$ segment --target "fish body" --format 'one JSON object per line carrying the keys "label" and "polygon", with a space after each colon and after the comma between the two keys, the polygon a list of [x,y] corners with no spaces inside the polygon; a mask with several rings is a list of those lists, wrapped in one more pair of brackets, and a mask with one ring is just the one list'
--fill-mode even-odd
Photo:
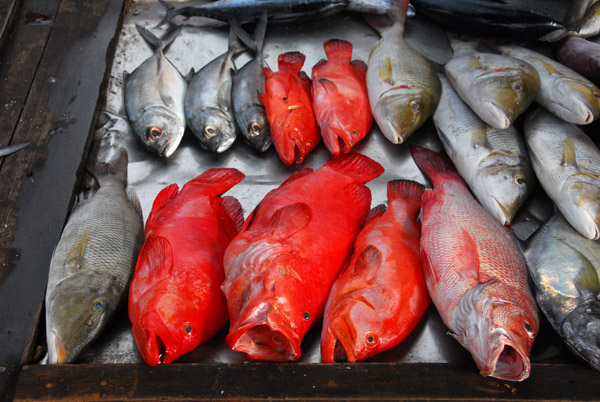
{"label": "fish body", "polygon": [[563,64],[589,79],[597,86],[600,85],[600,44],[586,39],[571,36],[556,44],[554,50],[558,60]]}
{"label": "fish body", "polygon": [[352,50],[352,44],[347,41],[333,39],[323,43],[328,60],[322,60],[312,68],[312,86],[313,110],[319,126],[324,143],[332,155],[349,152],[353,146],[365,137],[371,128],[373,118],[370,108],[366,84],[366,63],[356,60],[351,62]]}
{"label": "fish body", "polygon": [[125,73],[125,104],[127,115],[136,136],[147,149],[161,157],[168,157],[173,154],[181,141],[186,127],[186,122],[184,112],[184,99],[187,87],[186,81],[172,63],[164,56],[163,51],[181,32],[182,27],[176,28],[160,39],[141,26],[136,25],[138,32],[154,48],[154,54],[134,70],[131,74]]}
{"label": "fish body", "polygon": [[554,116],[543,109],[539,109],[527,118],[524,126],[525,138],[528,146],[533,168],[540,183],[567,221],[585,238],[597,240],[600,236],[600,151],[594,143],[578,126],[564,121]]}
{"label": "fish body", "polygon": [[307,154],[318,145],[321,139],[318,126],[313,113],[311,91],[311,80],[301,69],[305,59],[305,55],[299,52],[288,52],[278,56],[279,71],[273,72],[268,68],[264,68],[266,79],[264,93],[259,93],[259,99],[265,107],[271,130],[271,138],[280,158],[285,164],[302,163]]}
{"label": "fish body", "polygon": [[460,98],[446,77],[440,74],[442,86],[442,96],[433,117],[437,131],[445,150],[463,179],[468,185],[479,202],[502,224],[509,224],[535,185],[535,177],[523,138],[512,125],[505,129],[496,129],[483,122]]}
{"label": "fish body", "polygon": [[490,376],[506,380],[521,381],[528,377],[530,370],[529,354],[538,330],[539,322],[535,302],[529,288],[525,261],[511,232],[490,215],[477,203],[456,171],[436,153],[420,147],[411,147],[411,154],[417,165],[432,182],[433,190],[426,190],[423,196],[422,214],[421,251],[425,278],[429,293],[443,321],[449,328],[452,334],[472,355],[483,376]]}
{"label": "fish body", "polygon": [[225,249],[231,240],[239,231],[243,222],[242,207],[234,197],[220,197],[223,193],[243,179],[244,175],[235,169],[209,169],[199,176],[185,184],[180,192],[176,183],[163,189],[156,198],[146,224],[144,245],[140,253],[129,293],[129,312],[134,338],[141,354],[147,364],[154,366],[160,363],[170,363],[212,337],[228,320],[226,302],[220,288],[224,275],[222,259]]}
{"label": "fish body", "polygon": [[27,142],[21,143],[10,145],[11,146],[0,147],[0,157],[6,156],[18,151],[24,148],[30,144],[31,144],[31,140]]}
{"label": "fish body", "polygon": [[559,213],[555,213],[529,240],[524,254],[535,289],[536,299],[541,309],[554,329],[561,337],[570,349],[596,370],[600,370],[600,349],[598,342],[600,335],[600,302],[598,296],[600,289],[600,246],[598,242],[583,238]]}
{"label": "fish body", "polygon": [[591,37],[600,34],[600,2],[596,2],[588,8],[580,22],[580,27],[576,35],[584,38]]}
{"label": "fish body", "polygon": [[241,232],[229,245],[224,255],[225,278],[222,288],[227,300],[231,328],[226,338],[226,345],[233,350],[243,352],[252,359],[280,362],[298,360],[301,355],[300,343],[308,329],[320,319],[332,284],[350,251],[354,240],[370,208],[371,193],[364,183],[382,174],[384,169],[376,162],[360,154],[350,153],[334,157],[322,167],[314,172],[308,168],[296,172],[277,188],[268,193],[247,219]]}
{"label": "fish body", "polygon": [[85,348],[98,337],[110,322],[115,312],[126,299],[128,286],[143,239],[143,221],[138,201],[135,206],[126,195],[127,152],[123,149],[113,164],[100,164],[89,167],[101,186],[97,192],[72,213],[51,258],[46,296],[46,336],[48,347],[48,363],[73,363]]}
{"label": "fish body", "polygon": [[550,58],[528,49],[511,45],[499,46],[502,54],[526,61],[536,69],[540,78],[540,87],[535,97],[535,101],[563,120],[576,124],[590,124],[600,116],[600,89],[585,77]]}
{"label": "fish body", "polygon": [[419,250],[420,225],[417,221],[424,187],[418,183],[406,181],[388,182],[388,208],[376,207],[371,213],[374,217],[368,220],[358,235],[353,247],[353,255],[332,286],[326,306],[321,337],[321,357],[323,362],[346,361],[353,362],[365,360],[398,344],[414,329],[429,305],[430,301],[425,283]]}
{"label": "fish body", "polygon": [[368,60],[367,79],[367,85],[370,104],[373,115],[377,124],[386,138],[395,144],[401,143],[426,121],[433,112],[439,100],[441,89],[439,80],[428,61],[407,43],[403,37],[408,0],[402,0],[399,5],[392,9],[386,17],[369,17],[368,22],[379,32],[381,39],[372,49]]}
{"label": "fish body", "polygon": [[465,42],[452,38],[451,42],[454,52],[454,57],[444,66],[446,74],[453,87],[463,100],[485,123],[497,129],[505,129],[511,125],[517,117],[525,111],[533,101],[540,85],[539,75],[533,66],[524,61],[510,57],[496,54],[478,52],[473,42]]}

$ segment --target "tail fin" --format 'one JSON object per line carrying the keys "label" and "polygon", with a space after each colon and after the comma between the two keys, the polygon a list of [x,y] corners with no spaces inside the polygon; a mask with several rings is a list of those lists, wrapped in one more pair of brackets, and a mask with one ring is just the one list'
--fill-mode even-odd
{"label": "tail fin", "polygon": [[279,71],[290,71],[296,73],[300,72],[304,63],[306,56],[302,53],[297,51],[284,53],[279,55],[278,60]]}
{"label": "tail fin", "polygon": [[244,223],[243,210],[241,204],[235,197],[227,196],[217,198],[219,204],[214,207],[218,211],[218,215],[223,228],[229,237],[231,239],[237,235],[241,229]]}
{"label": "tail fin", "polygon": [[106,163],[98,163],[87,165],[87,169],[91,172],[101,187],[105,181],[107,177],[113,177],[120,181],[125,185],[127,180],[128,154],[126,148],[120,148],[119,151],[118,156],[110,162]]}
{"label": "tail fin", "polygon": [[389,11],[386,15],[366,14],[365,18],[370,25],[381,34],[386,29],[393,26],[397,26],[403,34],[406,17],[409,9],[409,0],[393,0],[393,4],[390,5]]}
{"label": "tail fin", "polygon": [[435,152],[426,148],[418,146],[411,146],[410,150],[412,158],[419,168],[433,184],[436,188],[436,180],[440,175],[453,176],[462,181],[457,172],[451,164],[445,160],[442,156]]}
{"label": "tail fin", "polygon": [[179,26],[175,28],[166,34],[160,39],[155,35],[147,29],[136,23],[136,29],[145,40],[151,45],[154,50],[159,50],[161,51],[167,48],[175,39],[181,32],[184,26]]}
{"label": "tail fin", "polygon": [[425,187],[419,183],[413,181],[403,180],[396,180],[388,182],[387,192],[388,194],[388,202],[390,205],[396,200],[401,200],[403,205],[404,205],[407,213],[411,219],[415,220],[421,207],[422,201],[422,196],[425,190]]}
{"label": "tail fin", "polygon": [[228,53],[230,53],[231,57],[240,53],[246,50],[246,45],[242,42],[240,38],[234,30],[233,26],[230,19],[230,26],[228,42]]}
{"label": "tail fin", "polygon": [[362,154],[351,152],[351,153],[335,156],[330,159],[324,166],[328,167],[332,169],[355,179],[360,183],[365,183],[379,176],[384,173],[384,168],[377,162]]}
{"label": "tail fin", "polygon": [[216,198],[218,196],[222,194],[244,179],[245,175],[235,168],[215,168],[207,170],[199,176],[185,184],[181,191],[182,193],[187,189],[201,189],[204,193]]}
{"label": "tail fin", "polygon": [[156,28],[157,28],[169,22],[174,18],[179,15],[179,10],[174,6],[164,0],[158,0],[165,8],[167,12],[165,16],[155,27]]}
{"label": "tail fin", "polygon": [[332,39],[325,42],[323,46],[328,59],[339,59],[349,63],[351,59],[353,46],[351,42],[339,39]]}

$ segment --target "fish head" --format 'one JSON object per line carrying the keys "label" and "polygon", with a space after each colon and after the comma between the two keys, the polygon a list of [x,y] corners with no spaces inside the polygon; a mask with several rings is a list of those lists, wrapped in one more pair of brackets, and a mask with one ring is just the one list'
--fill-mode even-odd
{"label": "fish head", "polygon": [[600,187],[597,179],[595,175],[584,172],[580,172],[571,176],[565,184],[566,193],[568,198],[568,204],[564,204],[560,205],[561,211],[567,220],[584,236],[589,239],[596,240],[600,238]]}
{"label": "fish head", "polygon": [[314,120],[306,119],[306,113],[295,113],[301,109],[290,110],[281,126],[281,132],[277,136],[273,138],[273,142],[282,161],[289,165],[296,163],[302,163],[307,154],[317,145],[320,140],[319,136],[313,136],[317,129]]}
{"label": "fish head", "polygon": [[240,111],[238,116],[237,116],[240,128],[247,142],[253,146],[258,152],[264,152],[271,146],[272,142],[269,122],[266,114],[265,107],[261,104],[250,104]]}
{"label": "fish head", "polygon": [[133,122],[133,126],[138,138],[145,147],[152,152],[161,157],[168,157],[174,153],[182,139],[185,129],[185,122],[169,109],[163,106],[151,106],[144,109],[137,119],[129,119]]}
{"label": "fish head", "polygon": [[594,298],[585,302],[580,304],[567,315],[561,324],[560,331],[562,337],[570,348],[572,350],[585,361],[596,370],[600,370],[600,301],[596,294]]}
{"label": "fish head", "polygon": [[584,82],[566,77],[558,80],[553,88],[553,98],[546,100],[553,105],[553,111],[561,118],[572,123],[581,125],[591,123],[600,116],[600,89],[590,82]]}
{"label": "fish head", "polygon": [[202,147],[208,150],[216,153],[220,153],[230,148],[236,138],[236,130],[233,121],[227,113],[220,109],[212,107],[205,107],[200,111],[198,115],[190,124],[191,128]]}
{"label": "fish head", "polygon": [[370,128],[370,123],[371,119],[365,120],[368,115],[362,111],[361,104],[347,99],[343,99],[336,102],[323,113],[321,120],[321,132],[323,140],[330,152],[334,155],[341,153],[348,153],[355,144],[367,135]]}

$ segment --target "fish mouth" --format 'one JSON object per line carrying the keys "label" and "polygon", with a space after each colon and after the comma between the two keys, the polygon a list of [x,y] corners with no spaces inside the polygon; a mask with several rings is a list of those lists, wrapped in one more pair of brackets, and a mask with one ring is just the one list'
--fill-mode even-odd
{"label": "fish mouth", "polygon": [[502,224],[503,225],[509,225],[511,222],[512,215],[510,211],[497,199],[495,197],[491,196],[491,197],[498,207],[499,208],[496,208],[493,214]]}
{"label": "fish mouth", "polygon": [[323,140],[327,148],[332,155],[337,155],[341,153],[348,153],[351,149],[353,145],[346,131],[342,128],[335,126],[330,126],[329,129],[323,130],[322,135]]}
{"label": "fish mouth", "polygon": [[505,380],[518,381],[522,381],[529,377],[530,369],[530,362],[528,357],[521,348],[517,347],[506,335],[501,335],[498,345],[493,353],[489,363],[480,368],[480,372],[482,376],[489,376]]}
{"label": "fish mouth", "polygon": [[348,323],[345,317],[341,316],[334,319],[330,326],[331,333],[333,338],[329,341],[334,341],[333,356],[333,362],[357,362],[357,357],[354,348],[354,332],[352,325]]}
{"label": "fish mouth", "polygon": [[496,129],[506,129],[510,126],[511,122],[501,107],[492,102],[487,101],[482,103],[482,106],[490,115],[486,122]]}
{"label": "fish mouth", "polygon": [[55,331],[51,331],[50,337],[47,341],[48,347],[48,364],[63,364],[67,362],[67,354],[63,344],[60,340]]}
{"label": "fish mouth", "polygon": [[155,366],[159,364],[167,364],[177,359],[181,355],[175,350],[171,350],[166,344],[163,336],[156,331],[149,329],[144,326],[134,325],[132,329],[134,339],[143,358],[146,363],[151,366]]}

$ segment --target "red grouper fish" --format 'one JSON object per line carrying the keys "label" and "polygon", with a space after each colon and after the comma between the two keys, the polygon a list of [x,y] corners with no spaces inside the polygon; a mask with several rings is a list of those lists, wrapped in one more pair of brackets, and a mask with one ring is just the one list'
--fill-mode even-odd
{"label": "red grouper fish", "polygon": [[180,192],[177,185],[173,184],[163,189],[156,198],[145,226],[145,242],[139,256],[129,294],[129,316],[133,326],[133,334],[139,350],[146,363],[153,366],[162,363],[169,363],[193,349],[216,333],[228,320],[226,301],[220,289],[224,276],[222,260],[226,247],[243,226],[243,214],[241,205],[236,198],[219,196],[244,179],[244,174],[235,169],[210,169],[184,185]]}
{"label": "red grouper fish", "polygon": [[539,321],[536,305],[528,285],[527,268],[523,257],[511,232],[488,213],[473,197],[456,171],[437,153],[421,147],[411,147],[411,154],[417,165],[432,182],[434,190],[426,190],[423,196],[422,216],[421,253],[425,277],[429,293],[443,321],[449,328],[452,334],[472,355],[482,375],[520,382],[529,376],[530,368],[529,354],[538,330]]}
{"label": "red grouper fish", "polygon": [[373,120],[369,102],[366,84],[367,63],[357,60],[351,61],[352,51],[352,43],[337,39],[333,39],[324,43],[324,47],[328,60],[322,60],[315,65],[312,70],[312,83],[313,109],[325,145],[332,155],[349,152],[353,146],[365,137],[370,130]]}
{"label": "red grouper fish", "polygon": [[258,95],[265,108],[271,129],[271,135],[273,143],[281,159],[285,164],[302,163],[307,154],[320,143],[320,133],[313,113],[311,93],[311,80],[301,69],[305,59],[305,55],[299,52],[290,52],[279,55],[278,60],[279,72],[274,72],[265,66],[264,71],[266,79],[263,93]]}
{"label": "red grouper fish", "polygon": [[229,348],[242,352],[252,359],[279,362],[299,360],[301,353],[300,345],[303,337],[310,327],[320,319],[332,284],[351,251],[352,244],[370,208],[371,193],[364,183],[382,174],[384,170],[380,164],[361,154],[351,153],[334,157],[322,167],[314,172],[308,168],[296,172],[277,188],[269,192],[247,219],[243,229],[226,250],[224,259],[225,279],[222,289],[227,299],[231,327],[225,341]]}
{"label": "red grouper fish", "polygon": [[353,362],[365,360],[398,344],[415,328],[429,305],[430,301],[424,278],[419,251],[420,225],[417,221],[424,187],[418,183],[398,180],[388,183],[388,209],[382,205],[372,210],[354,245],[354,253],[349,263],[333,284],[325,310],[321,343],[321,357],[323,362],[346,361]]}

